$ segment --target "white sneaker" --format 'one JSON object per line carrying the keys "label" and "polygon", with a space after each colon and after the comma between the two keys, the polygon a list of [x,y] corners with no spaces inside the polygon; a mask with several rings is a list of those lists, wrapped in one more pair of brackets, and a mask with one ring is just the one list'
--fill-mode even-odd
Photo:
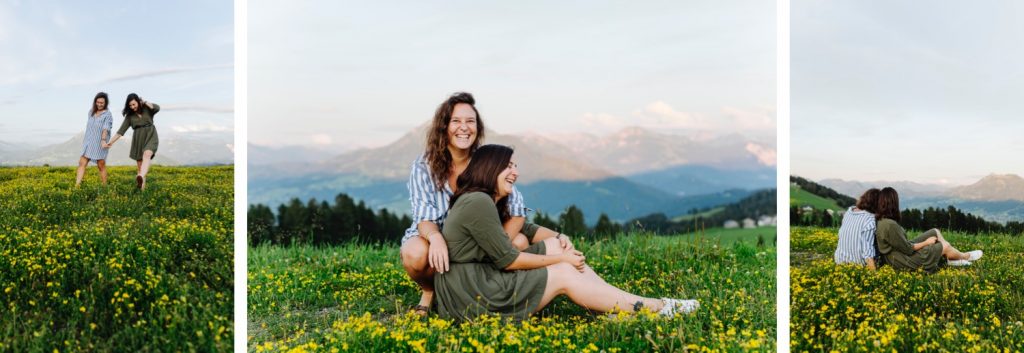
{"label": "white sneaker", "polygon": [[946,263],[950,266],[967,266],[971,265],[971,262],[967,260],[951,260]]}
{"label": "white sneaker", "polygon": [[697,310],[701,304],[696,300],[688,300],[680,299],[660,298],[664,303],[663,308],[657,314],[667,317],[673,317],[677,313],[688,314]]}
{"label": "white sneaker", "polygon": [[967,253],[969,256],[968,261],[976,261],[981,258],[983,254],[982,250],[975,250]]}

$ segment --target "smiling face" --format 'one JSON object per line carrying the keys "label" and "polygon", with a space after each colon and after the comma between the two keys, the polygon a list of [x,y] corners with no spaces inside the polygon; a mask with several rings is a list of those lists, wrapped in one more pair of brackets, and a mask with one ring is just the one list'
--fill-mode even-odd
{"label": "smiling face", "polygon": [[514,185],[518,177],[518,173],[517,166],[514,159],[512,159],[507,166],[498,176],[496,191],[497,200],[511,194]]}
{"label": "smiling face", "polygon": [[94,102],[95,107],[94,108],[97,112],[105,110],[106,108],[107,103],[106,98],[102,97],[97,97]]}
{"label": "smiling face", "polygon": [[450,120],[448,124],[448,131],[449,148],[455,148],[461,150],[468,150],[476,140],[477,136],[477,115],[474,109],[471,105],[464,103],[459,103],[454,106]]}
{"label": "smiling face", "polygon": [[133,111],[138,112],[139,108],[139,104],[137,100],[131,100],[129,103],[129,108]]}

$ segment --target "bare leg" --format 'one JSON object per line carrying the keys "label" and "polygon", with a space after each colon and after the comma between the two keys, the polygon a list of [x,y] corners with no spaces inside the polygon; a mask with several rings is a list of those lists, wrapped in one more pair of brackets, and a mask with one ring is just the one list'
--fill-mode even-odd
{"label": "bare leg", "polygon": [[82,181],[84,176],[85,170],[90,160],[90,159],[84,156],[80,156],[78,167],[76,173],[76,182],[75,187],[79,187]]}
{"label": "bare leg", "polygon": [[942,252],[945,257],[950,260],[965,260],[969,259],[969,255],[961,252],[952,246],[951,244],[944,240],[939,240],[942,245]]}
{"label": "bare leg", "polygon": [[105,160],[100,159],[102,160],[97,160],[97,164],[99,171],[101,179],[103,185],[107,185],[107,179],[108,175],[107,170],[105,164]]}
{"label": "bare leg", "polygon": [[[595,273],[591,267],[585,266],[583,274],[567,263],[560,263],[547,267],[548,275],[546,287],[539,306],[538,311],[548,304],[558,295],[566,294],[575,303],[589,310],[604,312],[618,311],[633,312],[635,302],[640,302],[651,311],[660,311],[664,303],[659,299],[642,297],[621,290],[607,283]],[[560,254],[562,250],[557,239],[550,238],[544,240],[548,255]]]}
{"label": "bare leg", "polygon": [[152,156],[153,152],[149,150],[144,151],[142,159],[140,163],[139,170],[139,174],[143,179],[142,189],[145,189],[145,180],[149,170]]}
{"label": "bare leg", "polygon": [[403,244],[400,250],[402,264],[410,278],[420,286],[423,291],[419,304],[428,307],[431,305],[434,293],[433,280],[435,272],[433,268],[428,265],[428,255],[429,243],[420,237],[414,237]]}
{"label": "bare leg", "polygon": [[527,237],[521,233],[516,235],[512,241],[513,245],[519,250],[521,251],[526,249],[530,245],[529,241]]}

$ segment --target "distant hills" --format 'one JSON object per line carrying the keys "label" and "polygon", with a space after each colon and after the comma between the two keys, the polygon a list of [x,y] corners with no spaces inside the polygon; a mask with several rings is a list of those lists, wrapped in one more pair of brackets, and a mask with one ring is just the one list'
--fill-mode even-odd
{"label": "distant hills", "polygon": [[[622,221],[660,211],[672,217],[697,209],[733,203],[749,195],[753,190],[775,188],[775,166],[757,153],[774,149],[773,143],[747,139],[739,135],[711,136],[680,136],[663,134],[640,128],[627,128],[617,133],[601,136],[580,134],[546,137],[535,133],[515,135],[487,130],[485,142],[514,146],[521,175],[517,184],[529,207],[551,214],[557,214],[570,204],[579,205],[588,220],[597,220],[599,213],[607,213],[613,220]],[[407,213],[409,204],[406,186],[411,164],[424,151],[425,125],[408,132],[395,141],[383,147],[345,151],[317,162],[300,159],[265,165],[249,164],[249,202],[275,206],[292,198],[330,200],[342,192],[373,205]],[[250,145],[250,154],[266,147]]]}
{"label": "distant hills", "polygon": [[[161,165],[199,165],[232,164],[234,160],[232,133],[203,133],[185,134],[165,133],[161,131],[159,147],[153,163]],[[84,133],[80,133],[61,143],[26,149],[3,148],[11,144],[0,143],[0,166],[33,166],[40,165],[63,166],[76,166],[81,155]],[[131,132],[127,136],[123,137],[109,150],[107,165],[135,165],[135,161],[129,158],[131,142]]]}
{"label": "distant hills", "polygon": [[965,212],[981,216],[990,220],[1001,222],[1024,220],[1024,178],[1013,174],[991,174],[974,183],[961,186],[947,186],[901,181],[878,181],[872,182],[850,181],[838,179],[826,179],[819,181],[821,185],[828,187],[848,196],[855,197],[872,187],[880,188],[892,185],[899,193],[901,198],[901,207],[924,209],[929,207],[942,208],[952,205]]}

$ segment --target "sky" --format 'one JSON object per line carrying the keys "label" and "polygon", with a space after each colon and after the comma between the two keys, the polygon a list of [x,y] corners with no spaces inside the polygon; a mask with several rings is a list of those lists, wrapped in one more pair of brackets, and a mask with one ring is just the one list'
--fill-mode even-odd
{"label": "sky", "polygon": [[358,1],[279,1],[257,0],[248,3],[248,142],[268,146],[297,145],[337,149],[384,146],[430,120],[437,105],[455,91],[473,92],[486,127],[501,133],[537,133],[541,135],[575,133],[607,134],[634,125],[669,133],[739,133],[775,141],[775,48],[776,40],[775,7],[772,1],[649,1],[641,4],[609,1],[421,2],[387,3]]}
{"label": "sky", "polygon": [[112,1],[22,1],[0,0],[0,95],[0,141],[24,147],[32,147],[63,142],[84,131],[93,97],[100,91],[108,92],[116,130],[122,121],[121,110],[129,93],[135,92],[144,99],[162,105],[155,122],[161,134],[192,133],[234,134],[233,96],[233,2],[191,0],[171,2],[149,1],[134,2]]}
{"label": "sky", "polygon": [[837,1],[794,1],[791,5],[791,173],[815,180],[834,178],[863,181],[910,181],[951,185],[970,184],[991,173],[1024,175],[1024,98],[1024,22],[1020,21],[1024,3],[1009,1],[932,2],[877,0],[845,0]]}

